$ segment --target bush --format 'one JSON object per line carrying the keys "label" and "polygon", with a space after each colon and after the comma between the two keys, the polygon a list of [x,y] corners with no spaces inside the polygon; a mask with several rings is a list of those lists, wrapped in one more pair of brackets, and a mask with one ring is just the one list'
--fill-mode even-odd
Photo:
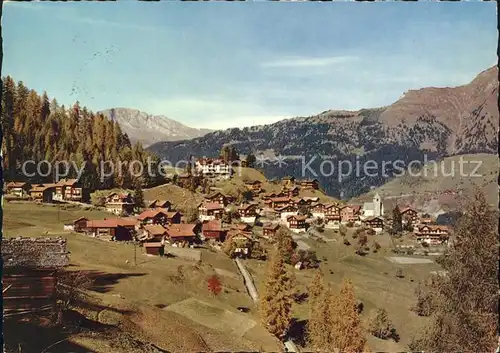
{"label": "bush", "polygon": [[351,228],[355,225],[354,224],[352,221],[350,221],[346,223],[346,227]]}
{"label": "bush", "polygon": [[369,332],[374,336],[381,339],[392,339],[397,342],[399,341],[399,336],[396,331],[392,323],[389,319],[387,313],[385,309],[377,309],[370,319],[368,327]]}
{"label": "bush", "polygon": [[343,244],[347,246],[351,245],[350,242],[346,239],[344,239]]}
{"label": "bush", "polygon": [[400,268],[398,268],[396,272],[396,277],[399,278],[404,278],[404,274],[402,269]]}

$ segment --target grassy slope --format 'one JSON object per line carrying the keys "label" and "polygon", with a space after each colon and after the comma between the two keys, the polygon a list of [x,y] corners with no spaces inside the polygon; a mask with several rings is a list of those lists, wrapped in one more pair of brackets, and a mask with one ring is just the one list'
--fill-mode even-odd
{"label": "grassy slope", "polygon": [[[70,270],[91,270],[98,279],[92,301],[104,307],[119,307],[130,312],[120,315],[120,328],[133,335],[171,351],[207,351],[207,344],[210,350],[258,350],[260,346],[269,351],[276,350],[275,342],[260,325],[250,330],[241,338],[232,337],[222,332],[199,325],[187,318],[155,307],[156,304],[169,305],[191,297],[199,299],[236,313],[236,306],[253,307],[243,285],[242,281],[227,277],[221,277],[225,291],[217,297],[211,296],[206,287],[206,278],[213,273],[215,268],[222,268],[237,273],[233,262],[223,255],[203,252],[202,257],[202,264],[198,267],[192,262],[174,258],[157,258],[144,256],[141,248],[137,248],[137,265],[134,266],[134,247],[131,245],[100,241],[77,234],[63,232],[62,227],[64,223],[84,215],[92,219],[104,218],[108,214],[96,211],[83,211],[77,208],[62,209],[58,211],[56,207],[14,203],[6,203],[4,209],[4,236],[41,236],[45,231],[50,236],[63,236],[67,238],[71,262]],[[85,344],[88,349],[101,352],[115,351],[98,342],[104,338],[98,335],[93,338],[77,336],[71,338],[79,344]],[[180,283],[175,282],[174,278],[178,273],[180,266],[187,277]]]}
{"label": "grassy slope", "polygon": [[[391,197],[404,198],[410,200],[417,199],[421,196],[428,195],[437,197],[439,192],[449,189],[458,189],[469,191],[476,185],[480,187],[485,193],[490,203],[494,205],[498,205],[498,191],[497,182],[499,166],[499,160],[497,155],[485,154],[475,154],[471,155],[466,155],[449,157],[444,159],[444,169],[441,169],[441,165],[436,169],[430,162],[423,170],[420,176],[413,176],[407,175],[396,178],[376,189],[353,200],[362,201],[370,200],[377,191],[383,197]],[[464,161],[481,161],[481,165],[476,174],[480,174],[480,177],[461,176],[459,162],[461,158]],[[464,175],[471,175],[476,164],[464,164]],[[453,176],[443,175],[442,170],[447,174],[452,170],[453,165],[456,172]],[[427,176],[425,176],[425,170],[427,170]],[[434,174],[437,169],[437,176]]]}
{"label": "grassy slope", "polygon": [[[368,334],[366,335],[371,351],[405,351],[409,342],[427,320],[414,314],[409,308],[415,304],[414,289],[419,281],[425,279],[430,272],[441,268],[435,264],[399,265],[389,261],[385,258],[393,255],[390,250],[392,244],[388,235],[377,235],[376,239],[383,248],[377,253],[370,253],[364,257],[355,254],[356,240],[352,240],[348,234],[352,245],[346,247],[342,242],[341,237],[330,231],[326,231],[325,235],[330,238],[338,239],[337,242],[322,243],[312,240],[304,240],[317,252],[318,258],[323,260],[321,266],[326,279],[338,290],[343,279],[350,279],[353,283],[357,298],[363,302],[364,306],[362,317],[365,323],[374,308],[382,307],[386,309],[398,332],[401,336],[400,342],[386,341],[378,339]],[[254,260],[246,260],[247,265],[256,280],[256,286],[262,291],[266,267],[264,263]],[[305,291],[314,274],[314,270],[304,270],[298,271],[290,268],[295,273],[297,284],[301,291]],[[309,310],[307,301],[303,304],[294,306],[294,315],[300,319],[307,319]],[[401,279],[395,277],[397,268],[402,268],[406,277]],[[372,237],[369,237],[369,245],[372,241]]]}

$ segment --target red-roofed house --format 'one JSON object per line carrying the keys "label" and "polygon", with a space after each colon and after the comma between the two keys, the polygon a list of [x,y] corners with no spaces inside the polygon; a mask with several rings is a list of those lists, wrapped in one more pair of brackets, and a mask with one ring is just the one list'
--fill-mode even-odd
{"label": "red-roofed house", "polygon": [[81,183],[76,179],[61,179],[56,185],[55,191],[53,199],[57,201],[67,201],[88,202],[90,197],[89,189],[83,187]]}
{"label": "red-roofed house", "polygon": [[167,237],[168,241],[172,246],[177,247],[186,247],[194,243],[197,237],[198,225],[196,224],[172,224],[167,227]]}
{"label": "red-roofed house", "polygon": [[181,216],[179,212],[175,211],[169,211],[166,209],[154,208],[156,209],[149,209],[142,212],[137,218],[143,224],[159,224],[165,226],[168,224],[181,223]]}
{"label": "red-roofed house", "polygon": [[208,195],[204,197],[207,201],[205,202],[212,203],[218,203],[223,207],[227,206],[229,202],[228,197],[227,197],[220,192],[217,192],[217,193],[210,195]]}
{"label": "red-roofed house", "polygon": [[53,199],[53,194],[55,189],[55,185],[53,184],[47,184],[40,186],[36,186],[29,190],[30,197],[33,201],[47,203],[51,203]]}
{"label": "red-roofed house", "polygon": [[165,209],[168,211],[170,211],[172,206],[171,202],[167,200],[154,200],[147,205],[147,207],[152,209],[154,208],[158,208]]}
{"label": "red-roofed house", "polygon": [[158,242],[163,243],[165,238],[167,235],[167,229],[161,225],[159,224],[147,224],[145,225],[144,225],[139,236],[138,237],[139,240],[147,242]]}
{"label": "red-roofed house", "polygon": [[113,219],[95,220],[87,221],[86,226],[86,230],[91,236],[96,237],[102,239],[109,240],[122,241],[133,240],[134,236],[134,230],[137,223],[137,219],[119,218],[111,218]]}
{"label": "red-roofed house", "polygon": [[208,220],[221,219],[225,208],[218,203],[208,202],[210,203],[203,203],[198,207],[199,215],[199,220],[203,222],[204,221]]}
{"label": "red-roofed house", "polygon": [[227,231],[222,228],[222,224],[220,220],[212,220],[204,222],[203,221],[202,228],[202,234],[205,240],[213,240],[219,242],[223,242],[226,236],[226,232]]}
{"label": "red-roofed house", "polygon": [[146,242],[142,244],[145,250],[147,256],[163,256],[164,254],[164,244],[161,242]]}

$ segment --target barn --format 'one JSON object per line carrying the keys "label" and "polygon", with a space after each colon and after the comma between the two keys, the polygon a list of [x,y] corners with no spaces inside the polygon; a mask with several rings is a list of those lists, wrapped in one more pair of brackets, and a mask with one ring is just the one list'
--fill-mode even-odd
{"label": "barn", "polygon": [[3,295],[4,317],[12,316],[32,312],[54,312],[56,304],[56,290],[57,280],[56,271],[68,265],[69,261],[66,240],[61,238],[19,238],[2,239],[3,275],[3,285],[4,291]]}

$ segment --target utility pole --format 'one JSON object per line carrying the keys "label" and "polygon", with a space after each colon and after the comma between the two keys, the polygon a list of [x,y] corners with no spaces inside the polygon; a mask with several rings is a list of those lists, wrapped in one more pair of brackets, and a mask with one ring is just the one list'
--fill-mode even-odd
{"label": "utility pole", "polygon": [[134,266],[137,266],[137,256],[136,245],[136,241],[134,241]]}

